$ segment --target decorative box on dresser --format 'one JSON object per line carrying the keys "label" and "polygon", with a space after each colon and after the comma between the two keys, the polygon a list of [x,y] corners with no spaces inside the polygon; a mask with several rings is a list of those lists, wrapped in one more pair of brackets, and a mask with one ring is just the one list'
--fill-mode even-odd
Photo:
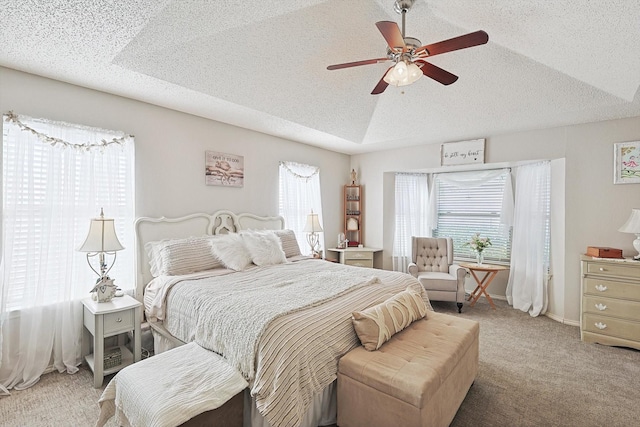
{"label": "decorative box on dresser", "polygon": [[590,256],[581,256],[582,285],[581,324],[581,339],[586,342],[593,342],[607,345],[631,347],[640,350],[640,262],[631,260],[595,258]]}

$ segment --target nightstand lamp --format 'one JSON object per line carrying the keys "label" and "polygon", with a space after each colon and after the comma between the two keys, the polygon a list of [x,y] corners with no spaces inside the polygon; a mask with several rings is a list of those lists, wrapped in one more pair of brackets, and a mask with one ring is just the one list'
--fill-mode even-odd
{"label": "nightstand lamp", "polygon": [[[115,263],[117,251],[124,249],[115,232],[114,220],[105,218],[102,208],[101,210],[100,217],[91,220],[88,236],[77,251],[86,252],[87,261],[91,269],[99,276],[95,286],[91,292],[95,291],[99,302],[107,302],[111,300],[115,294],[116,287],[112,279],[109,278],[108,273]],[[95,269],[91,262],[91,258],[98,256],[99,267],[99,271]],[[105,255],[113,255],[113,260],[110,266],[107,265]]]}
{"label": "nightstand lamp", "polygon": [[319,253],[317,247],[319,244],[319,236],[317,233],[324,232],[319,222],[318,214],[314,214],[312,210],[311,213],[307,215],[307,221],[303,232],[309,233],[307,236],[307,240],[310,246],[312,256],[315,258],[319,257]]}
{"label": "nightstand lamp", "polygon": [[633,241],[633,245],[638,254],[633,257],[636,260],[640,260],[640,209],[633,208],[630,216],[627,221],[619,230],[621,232],[635,234],[637,238]]}

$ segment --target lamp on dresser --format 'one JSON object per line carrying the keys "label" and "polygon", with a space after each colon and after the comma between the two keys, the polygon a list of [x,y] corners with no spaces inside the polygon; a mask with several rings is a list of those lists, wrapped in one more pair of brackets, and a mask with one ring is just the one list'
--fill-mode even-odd
{"label": "lamp on dresser", "polygon": [[[108,276],[108,273],[114,265],[117,251],[124,249],[115,232],[114,219],[104,218],[104,213],[102,208],[101,210],[100,217],[91,220],[88,234],[84,242],[80,247],[78,251],[87,253],[87,261],[90,267],[98,276],[96,285],[90,292],[96,292],[98,302],[107,302],[111,300],[115,294],[116,287],[113,280]],[[98,255],[99,271],[92,266],[91,259]],[[113,255],[113,260],[108,267],[105,255]]]}
{"label": "lamp on dresser", "polygon": [[319,257],[319,253],[317,247],[319,244],[319,237],[318,233],[323,232],[323,230],[319,222],[318,214],[312,212],[307,215],[307,219],[305,227],[302,231],[307,233],[307,242],[309,243],[311,250],[311,255],[315,258]]}
{"label": "lamp on dresser", "polygon": [[640,260],[640,209],[633,208],[630,216],[625,224],[621,227],[619,229],[620,232],[635,234],[637,236],[633,242],[634,249],[639,253],[632,257],[636,260]]}

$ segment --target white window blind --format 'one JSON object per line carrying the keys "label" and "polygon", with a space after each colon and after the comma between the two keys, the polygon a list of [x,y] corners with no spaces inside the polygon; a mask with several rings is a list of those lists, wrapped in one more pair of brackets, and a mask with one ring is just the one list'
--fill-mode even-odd
{"label": "white window blind", "polygon": [[511,227],[503,223],[503,202],[506,180],[511,179],[507,169],[502,174],[476,185],[466,187],[453,184],[437,175],[434,176],[434,186],[436,186],[437,202],[436,222],[433,233],[435,237],[453,237],[455,258],[463,258],[475,259],[475,253],[470,247],[465,245],[475,233],[491,238],[492,246],[484,250],[484,259],[488,261],[508,262],[511,254]]}

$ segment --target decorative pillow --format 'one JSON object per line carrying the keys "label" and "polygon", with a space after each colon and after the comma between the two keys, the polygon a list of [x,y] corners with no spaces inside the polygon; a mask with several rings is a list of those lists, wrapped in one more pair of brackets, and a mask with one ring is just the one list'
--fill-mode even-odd
{"label": "decorative pillow", "polygon": [[274,230],[275,235],[279,237],[281,241],[282,246],[282,250],[284,251],[286,258],[288,258],[301,255],[301,253],[295,234],[293,230],[285,229],[287,230]]}
{"label": "decorative pillow", "polygon": [[262,266],[278,264],[287,262],[285,253],[282,248],[282,244],[280,238],[271,231],[243,231],[241,234],[252,260],[255,265]]}
{"label": "decorative pillow", "polygon": [[231,233],[224,235],[220,235],[215,239],[211,239],[211,250],[216,257],[228,268],[237,271],[243,270],[253,261],[247,249],[242,237],[239,234]]}
{"label": "decorative pillow", "polygon": [[378,349],[395,334],[401,331],[410,325],[414,321],[425,317],[427,312],[427,308],[419,290],[408,289],[397,294],[380,304],[368,308],[363,311],[352,313],[352,321],[356,332],[361,342],[367,351],[372,351]]}
{"label": "decorative pillow", "polygon": [[157,267],[160,274],[173,276],[187,274],[222,267],[222,263],[215,257],[211,250],[210,242],[212,238],[210,235],[205,237],[195,237],[184,239],[168,241],[156,248],[160,263]]}

